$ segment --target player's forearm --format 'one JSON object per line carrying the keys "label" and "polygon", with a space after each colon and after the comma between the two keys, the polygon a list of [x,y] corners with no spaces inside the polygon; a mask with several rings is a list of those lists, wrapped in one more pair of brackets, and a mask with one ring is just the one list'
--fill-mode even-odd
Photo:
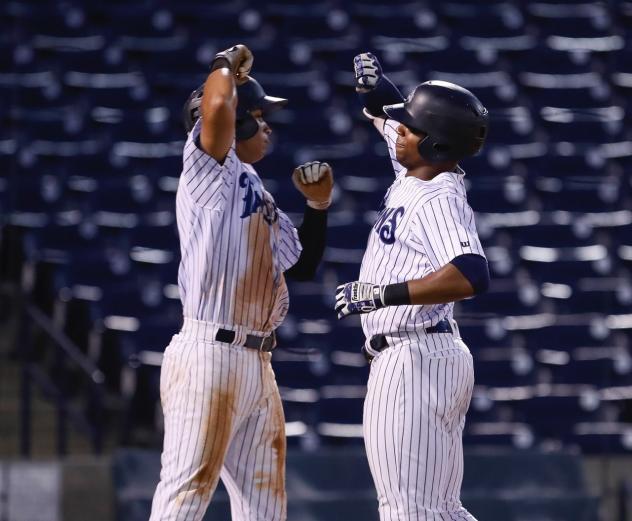
{"label": "player's forearm", "polygon": [[[448,264],[439,270],[428,275],[422,279],[412,280],[406,283],[409,295],[410,304],[417,305],[438,304],[457,301],[474,296],[475,291],[468,279],[452,264]],[[388,305],[388,289],[385,293],[385,304]]]}
{"label": "player's forearm", "polygon": [[203,98],[201,107],[202,123],[201,144],[205,151],[218,160],[223,160],[233,141],[236,115],[237,99],[236,88],[234,76],[229,68],[218,68],[210,73],[205,83]]}
{"label": "player's forearm", "polygon": [[482,255],[472,254],[464,254],[457,257],[437,271],[430,274],[423,278],[409,281],[405,283],[386,286],[383,293],[383,305],[391,305],[412,304],[416,305],[437,304],[461,300],[485,292],[489,284],[489,272],[486,259]]}

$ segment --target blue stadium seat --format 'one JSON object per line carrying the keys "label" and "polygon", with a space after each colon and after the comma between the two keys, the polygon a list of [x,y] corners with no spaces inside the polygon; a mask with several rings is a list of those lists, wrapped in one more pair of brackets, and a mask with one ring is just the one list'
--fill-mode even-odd
{"label": "blue stadium seat", "polygon": [[628,225],[618,227],[612,230],[612,236],[616,245],[616,254],[621,263],[627,267],[629,273],[632,273],[632,224],[626,224]]}
{"label": "blue stadium seat", "polygon": [[330,357],[331,369],[326,376],[326,383],[329,385],[338,385],[347,384],[362,385],[367,383],[368,379],[370,366],[359,349],[355,352],[351,352],[347,350],[336,350],[330,352]]}
{"label": "blue stadium seat", "polygon": [[349,223],[332,223],[328,230],[329,237],[327,243],[328,247],[332,248],[355,249],[365,251],[369,235],[371,231],[371,227],[368,223],[360,221],[354,221]]}
{"label": "blue stadium seat", "polygon": [[[73,256],[80,252],[86,255],[100,251],[102,245],[94,234],[85,234],[86,230],[80,226],[78,222],[69,219],[66,223],[52,222],[45,226],[32,227],[25,229],[22,238],[22,245],[24,257],[24,267],[31,273],[23,285],[23,289],[32,296],[38,304],[40,308],[48,312],[52,312],[57,290],[55,282],[58,276],[58,270],[63,269],[71,260]],[[80,215],[75,216],[80,220]]]}
{"label": "blue stadium seat", "polygon": [[630,441],[631,431],[628,423],[608,421],[597,422],[593,421],[587,422],[579,422],[574,425],[570,439],[571,443],[579,447],[584,454],[592,455],[619,454],[617,453],[626,454],[630,452]]}
{"label": "blue stadium seat", "polygon": [[487,141],[491,144],[531,144],[538,145],[534,130],[535,126],[531,111],[526,107],[518,104],[517,106],[500,109],[491,107],[489,135]]}
{"label": "blue stadium seat", "polygon": [[608,277],[580,278],[573,284],[559,284],[548,282],[542,285],[541,292],[544,299],[554,300],[556,308],[560,313],[597,313],[606,312],[615,313],[619,312],[624,313],[632,302],[632,293],[629,278],[622,276]]}
{"label": "blue stadium seat", "polygon": [[530,299],[530,295],[521,290],[521,286],[524,286],[524,281],[517,280],[513,277],[505,278],[498,278],[496,277],[491,279],[489,288],[486,293],[479,295],[474,298],[461,301],[458,304],[458,310],[462,313],[501,313],[511,315],[517,315],[528,314],[533,311],[538,301],[534,299]]}
{"label": "blue stadium seat", "polygon": [[591,71],[590,62],[591,57],[589,55],[569,53],[563,50],[551,50],[546,45],[540,44],[534,49],[527,50],[513,53],[510,64],[515,68],[514,73],[518,78],[523,77],[523,73],[550,74],[581,74]]}
{"label": "blue stadium seat", "polygon": [[[610,82],[616,92],[622,95],[624,100],[628,100],[627,97],[632,87],[632,68],[630,65],[630,60],[632,54],[628,48],[625,48],[609,54],[607,64]],[[626,101],[627,106],[629,109],[629,101]]]}
{"label": "blue stadium seat", "polygon": [[482,347],[505,347],[511,344],[512,340],[510,334],[503,322],[496,317],[480,316],[471,316],[463,315],[459,314],[455,314],[461,336],[467,345],[473,350]]}
{"label": "blue stadium seat", "polygon": [[321,397],[319,403],[319,422],[317,426],[317,431],[320,437],[326,439],[332,445],[363,444],[362,428],[363,406],[366,393],[366,385],[329,385],[321,387]]}
{"label": "blue stadium seat", "polygon": [[544,211],[562,211],[602,213],[612,211],[622,207],[622,202],[627,194],[621,184],[621,178],[614,175],[590,176],[578,175],[559,179],[565,172],[552,170],[541,177],[534,178],[534,190],[537,195]]}
{"label": "blue stadium seat", "polygon": [[301,346],[291,350],[288,349],[289,346],[280,346],[274,351],[273,358],[273,365],[276,377],[277,384],[282,387],[290,389],[311,389],[318,390],[321,386],[323,382],[323,377],[328,370],[328,363],[324,357],[323,353],[316,350],[310,350],[306,349]]}
{"label": "blue stadium seat", "polygon": [[556,142],[570,142],[589,145],[624,142],[624,135],[623,131],[625,112],[624,107],[617,105],[605,105],[601,103],[595,103],[592,107],[581,109],[552,107],[552,106],[543,107],[540,111],[540,119],[551,139]]}
{"label": "blue stadium seat", "polygon": [[[171,7],[177,24],[193,34],[208,35],[221,50],[240,41],[250,47],[256,54],[257,49],[269,46],[270,38],[273,34],[274,28],[265,25],[260,8],[256,4],[244,5],[240,2],[236,2],[231,5],[217,5],[186,1],[175,4]],[[206,29],[211,25],[216,25],[216,30],[210,32]],[[241,9],[235,10],[241,5]]]}
{"label": "blue stadium seat", "polygon": [[542,349],[537,351],[534,356],[539,371],[545,370],[553,383],[566,384],[578,384],[591,385],[602,388],[620,385],[629,385],[632,380],[632,366],[630,355],[624,347],[620,346],[586,346],[575,348],[571,350],[559,349]]}
{"label": "blue stadium seat", "polygon": [[[122,141],[113,143],[110,153],[110,161],[117,167],[124,168],[142,165],[151,165],[152,169],[157,168],[169,175],[179,175],[182,169],[182,151],[186,135],[182,135],[181,139],[176,140],[161,138],[156,139],[152,141]],[[161,160],[163,164],[160,165]]]}
{"label": "blue stadium seat", "polygon": [[502,55],[509,56],[531,50],[537,47],[538,41],[535,36],[522,21],[519,13],[509,11],[504,13],[495,13],[478,20],[474,23],[468,23],[465,19],[454,26],[460,35],[459,44],[465,49],[478,52],[480,54],[490,56]]}
{"label": "blue stadium seat", "polygon": [[379,47],[389,41],[400,41],[409,38],[414,40],[417,39],[422,41],[426,38],[436,37],[436,32],[433,27],[426,25],[421,17],[416,19],[409,14],[398,10],[393,10],[391,6],[386,9],[381,10],[374,8],[369,12],[365,11],[361,12],[357,11],[352,14],[352,23],[356,23],[362,27],[363,31],[366,35],[370,35],[372,46]]}
{"label": "blue stadium seat", "polygon": [[475,380],[478,385],[488,387],[506,387],[535,384],[536,380],[535,364],[530,354],[523,349],[503,347],[483,347],[475,350],[474,361]]}
{"label": "blue stadium seat", "polygon": [[[599,16],[586,10],[582,13],[567,9],[565,13],[560,12],[558,16],[535,16],[538,27],[547,46],[552,49],[575,52],[585,52],[606,53],[618,50],[624,47],[625,43],[622,37],[613,30],[606,12]],[[603,9],[600,5],[588,4],[588,8]],[[564,23],[559,22],[563,19]]]}
{"label": "blue stadium seat", "polygon": [[598,393],[594,389],[565,385],[538,384],[532,387],[499,388],[492,394],[494,401],[508,404],[511,408],[514,421],[529,424],[538,437],[555,439],[565,441],[571,434],[574,423],[582,421],[600,420],[602,410]]}
{"label": "blue stadium seat", "polygon": [[[476,161],[477,158],[473,158],[463,163],[467,175],[465,179],[468,184],[467,195],[468,202],[475,212],[488,213],[506,213],[522,211],[527,210],[527,203],[528,189],[525,185],[523,178],[519,176],[485,176],[486,172],[494,171],[487,161]],[[472,177],[468,176],[471,171]]]}
{"label": "blue stadium seat", "polygon": [[598,343],[608,342],[610,331],[599,317],[582,315],[571,315],[563,317],[559,316],[554,319],[556,323],[542,323],[539,327],[532,329],[526,329],[521,332],[525,339],[526,346],[533,352],[540,349],[562,349],[568,351],[574,348],[588,346]]}
{"label": "blue stadium seat", "polygon": [[[93,33],[89,20],[84,9],[79,4],[68,5],[63,8],[53,3],[44,3],[37,6],[16,2],[13,6],[12,12],[16,17],[14,23],[24,30],[31,36],[30,40],[34,47],[52,47],[56,46],[79,47],[96,43],[90,37]],[[88,38],[80,43],[81,38]]]}
{"label": "blue stadium seat", "polygon": [[342,208],[357,215],[359,221],[364,212],[378,212],[383,207],[383,203],[388,187],[394,182],[394,177],[389,175],[390,165],[382,158],[377,159],[371,156],[374,165],[372,170],[357,170],[357,175],[345,175],[346,167],[337,163],[333,163],[334,172],[337,182],[341,188],[340,197],[336,202],[337,208]]}
{"label": "blue stadium seat", "polygon": [[567,223],[543,222],[533,226],[526,225],[513,227],[513,241],[515,245],[559,248],[585,246],[593,245],[595,243],[590,234],[590,229],[577,228],[571,223]]}
{"label": "blue stadium seat", "polygon": [[[312,42],[317,45],[327,40],[334,40],[344,37],[349,32],[349,15],[341,8],[327,9],[310,8],[292,9],[279,9],[269,5],[264,16],[266,22],[276,27],[279,35],[291,42],[311,46]],[[335,46],[335,41],[331,43]]]}
{"label": "blue stadium seat", "polygon": [[604,246],[596,244],[592,245],[566,248],[542,247],[527,245],[521,247],[519,251],[522,266],[529,271],[531,277],[541,282],[552,282],[571,283],[581,277],[591,277],[609,275],[612,271],[612,260]]}
{"label": "blue stadium seat", "polygon": [[463,442],[465,447],[480,446],[489,446],[518,448],[521,449],[529,448],[535,445],[537,438],[528,424],[523,423],[506,421],[478,422],[473,421],[471,422],[466,422],[463,437]]}

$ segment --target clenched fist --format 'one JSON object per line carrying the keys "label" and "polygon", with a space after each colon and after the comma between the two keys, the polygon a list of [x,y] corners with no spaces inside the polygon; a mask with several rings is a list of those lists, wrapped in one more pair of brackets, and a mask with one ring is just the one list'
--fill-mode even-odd
{"label": "clenched fist", "polygon": [[292,175],[292,179],[296,188],[306,197],[309,206],[316,209],[325,209],[331,204],[331,196],[333,188],[333,173],[330,165],[324,162],[312,161],[301,165],[295,168]]}
{"label": "clenched fist", "polygon": [[374,89],[383,75],[381,66],[377,58],[372,53],[368,52],[366,53],[362,53],[354,57],[354,71],[356,83],[356,91],[362,93],[368,92]]}
{"label": "clenched fist", "polygon": [[254,58],[252,53],[246,45],[242,44],[238,44],[216,54],[211,66],[211,70],[222,67],[227,67],[232,71],[238,85],[244,83],[247,79],[253,64]]}

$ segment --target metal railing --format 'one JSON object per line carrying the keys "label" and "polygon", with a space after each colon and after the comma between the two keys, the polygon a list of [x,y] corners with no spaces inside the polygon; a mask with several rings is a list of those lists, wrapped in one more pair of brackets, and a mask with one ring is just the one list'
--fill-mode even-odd
{"label": "metal railing", "polygon": [[[34,305],[26,295],[14,288],[10,296],[19,314],[19,328],[17,337],[20,343],[16,350],[21,364],[20,415],[20,454],[28,458],[32,452],[32,427],[33,389],[37,388],[54,403],[56,410],[56,451],[58,455],[65,455],[68,450],[69,428],[70,424],[86,435],[95,454],[100,454],[103,449],[103,436],[105,424],[103,403],[105,397],[104,374],[63,332],[59,331],[48,316]],[[46,366],[38,361],[41,356],[51,357],[51,363]],[[77,388],[72,392],[70,387],[78,381]]]}

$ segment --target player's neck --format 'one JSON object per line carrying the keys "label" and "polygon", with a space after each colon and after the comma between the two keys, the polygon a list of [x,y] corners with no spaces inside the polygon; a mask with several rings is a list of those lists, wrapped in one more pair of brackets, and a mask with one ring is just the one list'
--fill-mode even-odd
{"label": "player's neck", "polygon": [[428,182],[438,175],[444,172],[455,171],[457,166],[457,162],[448,161],[446,162],[429,164],[424,162],[412,168],[409,168],[405,176],[411,176]]}

